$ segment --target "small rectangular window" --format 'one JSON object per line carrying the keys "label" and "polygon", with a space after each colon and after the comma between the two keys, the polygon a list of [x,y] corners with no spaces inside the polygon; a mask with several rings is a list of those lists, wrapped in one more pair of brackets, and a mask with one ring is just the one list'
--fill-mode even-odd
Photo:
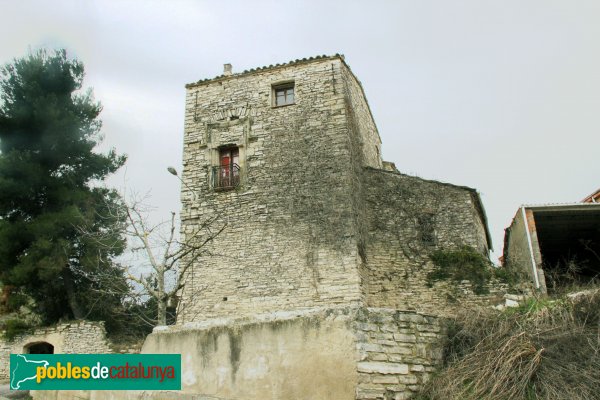
{"label": "small rectangular window", "polygon": [[417,221],[419,230],[419,236],[422,244],[429,246],[437,244],[436,243],[435,228],[434,215],[427,213],[419,216]]}
{"label": "small rectangular window", "polygon": [[273,88],[274,106],[281,106],[293,104],[295,103],[294,82],[283,85],[274,86]]}

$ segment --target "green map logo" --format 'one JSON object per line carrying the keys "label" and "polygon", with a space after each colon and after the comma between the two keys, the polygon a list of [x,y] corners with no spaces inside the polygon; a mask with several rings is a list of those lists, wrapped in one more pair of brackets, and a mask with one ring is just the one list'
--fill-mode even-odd
{"label": "green map logo", "polygon": [[14,390],[181,390],[181,354],[10,354],[10,388]]}
{"label": "green map logo", "polygon": [[[37,368],[41,366],[46,367],[50,364],[45,360],[33,360],[27,359],[32,355],[16,354],[18,355],[11,355],[10,359],[11,369],[10,367],[11,373],[10,388],[13,390],[23,390],[20,385],[24,382],[31,380],[35,380],[37,377]],[[17,360],[13,363],[13,356]]]}

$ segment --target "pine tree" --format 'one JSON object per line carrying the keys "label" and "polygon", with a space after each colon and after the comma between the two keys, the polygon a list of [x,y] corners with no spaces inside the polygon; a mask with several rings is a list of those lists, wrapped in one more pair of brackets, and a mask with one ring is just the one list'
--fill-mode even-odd
{"label": "pine tree", "polygon": [[[118,307],[121,299],[109,293],[102,294],[96,279],[91,279],[97,271],[113,270],[115,279],[120,279],[119,270],[114,263],[114,258],[124,251],[125,241],[121,233],[124,221],[109,211],[122,203],[118,194],[99,185],[105,178],[123,165],[126,159],[112,150],[107,155],[93,151],[100,140],[101,122],[98,118],[102,106],[93,99],[91,90],[82,91],[84,68],[82,62],[67,57],[65,50],[51,52],[40,50],[1,68],[0,91],[0,281],[9,288],[12,308],[18,307],[21,294],[34,299],[37,310],[48,324],[62,318],[105,318],[111,307]],[[80,233],[81,227],[100,233],[93,239]]]}

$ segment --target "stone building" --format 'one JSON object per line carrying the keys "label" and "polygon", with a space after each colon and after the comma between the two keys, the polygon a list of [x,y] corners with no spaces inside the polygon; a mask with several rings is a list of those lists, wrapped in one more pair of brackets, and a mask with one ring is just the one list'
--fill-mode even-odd
{"label": "stone building", "polygon": [[182,232],[190,236],[200,224],[216,216],[227,228],[211,243],[210,253],[189,273],[178,316],[179,323],[217,317],[337,305],[360,305],[434,311],[444,305],[445,295],[437,289],[426,287],[424,276],[430,267],[427,255],[434,249],[470,245],[486,255],[491,245],[482,204],[476,190],[404,175],[381,159],[381,141],[361,84],[341,56],[310,58],[233,74],[227,64],[224,75],[187,85],[184,151]]}
{"label": "stone building", "polygon": [[466,281],[459,285],[449,282],[427,282],[427,274],[434,268],[428,256],[435,250],[470,246],[486,256],[491,246],[483,207],[476,190],[400,174],[392,164],[381,159],[381,141],[362,86],[341,55],[316,57],[234,73],[228,63],[222,76],[187,85],[183,162],[181,227],[184,238],[191,239],[206,226],[223,232],[207,244],[206,254],[186,274],[175,326],[156,328],[146,341],[142,353],[182,352],[183,384],[181,396],[199,394],[231,399],[408,399],[424,383],[440,361],[442,329],[439,318],[469,303],[488,304],[495,295],[476,296]]}

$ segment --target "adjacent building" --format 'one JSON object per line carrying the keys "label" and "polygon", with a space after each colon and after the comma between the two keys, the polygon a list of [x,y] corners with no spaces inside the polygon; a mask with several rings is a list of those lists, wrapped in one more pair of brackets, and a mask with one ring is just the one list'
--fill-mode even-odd
{"label": "adjacent building", "polygon": [[584,203],[600,203],[600,188],[593,193],[588,196],[581,201]]}
{"label": "adjacent building", "polygon": [[589,283],[600,278],[600,204],[594,201],[598,193],[594,193],[579,203],[559,204],[525,205],[518,210],[510,225],[505,232],[503,259],[506,266],[516,271],[521,271],[523,275],[529,277],[535,288],[544,293],[562,288],[566,285]]}

